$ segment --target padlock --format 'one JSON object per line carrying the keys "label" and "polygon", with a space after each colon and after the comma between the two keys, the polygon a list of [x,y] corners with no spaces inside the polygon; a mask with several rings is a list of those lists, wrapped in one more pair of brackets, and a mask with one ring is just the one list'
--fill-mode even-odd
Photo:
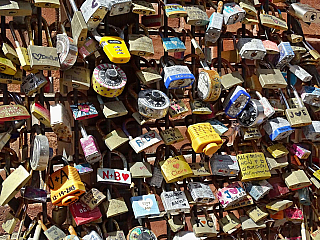
{"label": "padlock", "polygon": [[8,38],[6,37],[0,36],[0,41],[2,53],[6,56],[5,57],[12,61],[15,65],[16,64],[20,65],[20,62],[17,54],[12,44]]}
{"label": "padlock", "polygon": [[145,16],[153,15],[157,12],[156,11],[153,6],[152,3],[146,1],[140,0],[136,0],[132,2],[133,8],[132,7],[132,12],[137,14]]}
{"label": "padlock", "polygon": [[138,57],[139,62],[139,64],[141,60],[143,62],[146,64],[146,68],[142,69],[140,67],[140,70],[132,59],[131,64],[132,65],[135,71],[136,76],[138,77],[142,84],[147,85],[155,83],[160,81],[162,78],[158,71],[156,63],[154,66],[146,59],[142,57]]}
{"label": "padlock", "polygon": [[225,208],[246,198],[246,193],[242,187],[240,186],[238,182],[235,182],[230,184],[225,187],[221,188],[218,189],[217,197],[223,208]]}
{"label": "padlock", "polygon": [[312,121],[310,117],[307,109],[303,106],[299,96],[295,88],[291,85],[291,89],[292,88],[296,99],[297,99],[299,106],[299,108],[296,108],[290,109],[290,107],[281,89],[279,89],[279,92],[287,108],[285,112],[286,112],[286,116],[289,122],[291,127],[300,127],[304,126],[309,125],[313,122]]}
{"label": "padlock", "polygon": [[8,92],[9,95],[15,104],[10,104],[10,100],[9,100],[9,104],[1,105],[0,106],[0,122],[12,121],[16,121],[30,118],[30,115],[23,103],[23,102],[19,94],[18,93]]}
{"label": "padlock", "polygon": [[127,223],[129,231],[126,239],[129,240],[136,240],[141,238],[142,239],[146,239],[155,240],[159,239],[160,235],[157,239],[157,237],[151,229],[151,225],[149,220],[147,219],[146,218],[146,223],[147,227],[141,226],[137,226],[132,228],[132,224],[131,222],[133,218],[134,217],[129,217],[127,221]]}
{"label": "padlock", "polygon": [[[256,99],[251,98],[247,104],[240,113],[237,117],[238,122],[243,126],[246,127],[252,127],[261,125],[265,119],[264,108],[260,101]],[[269,107],[272,107],[269,103]],[[263,99],[266,100],[267,102],[267,99]]]}
{"label": "padlock", "polygon": [[240,54],[242,59],[248,59],[253,60],[255,59],[262,60],[266,54],[267,53],[261,40],[259,39],[249,38],[245,38],[241,37],[243,38],[239,38],[237,45],[237,46],[239,50],[239,54]]}
{"label": "padlock", "polygon": [[202,123],[199,123],[188,126],[187,132],[187,136],[191,142],[193,150],[197,153],[201,153],[202,152],[206,155],[211,155],[215,153],[222,145],[222,141],[220,137],[214,130],[210,123],[206,122]]}
{"label": "padlock", "polygon": [[65,166],[57,171],[53,172],[51,168],[49,179],[47,183],[50,189],[51,197],[52,204],[58,206],[67,206],[75,202],[79,199],[79,196],[85,192],[85,187],[80,178],[79,174],[76,169],[68,164],[67,160],[62,156],[58,155],[51,159],[51,167],[58,162],[62,161]]}
{"label": "padlock", "polygon": [[101,123],[106,122],[106,119],[101,119],[97,121],[96,125],[97,129],[105,143],[105,145],[110,149],[108,150],[112,151],[117,148],[129,141],[129,139],[123,131],[123,130],[115,125],[113,121],[110,121],[112,127],[115,129],[106,135],[105,135],[100,127]]}
{"label": "padlock", "polygon": [[269,38],[265,40],[262,40],[262,42],[266,50],[267,54],[269,54],[274,55],[279,54],[279,50],[278,46],[276,42],[270,40],[269,37],[270,36],[266,36]]}
{"label": "padlock", "polygon": [[91,102],[89,102],[87,97],[83,92],[79,91],[77,91],[78,99],[80,95],[80,99],[79,100],[85,101],[85,102],[74,104],[73,105],[72,97],[74,96],[74,92],[72,91],[68,93],[67,98],[69,105],[70,109],[75,120],[81,120],[93,118],[98,116],[98,112],[95,107]]}
{"label": "padlock", "polygon": [[67,207],[62,207],[54,206],[54,208],[52,210],[52,220],[59,226],[60,226],[66,221],[67,217],[67,209],[68,211]]}
{"label": "padlock", "polygon": [[89,0],[85,0],[82,4],[80,8],[81,13],[89,31],[92,31],[96,29],[103,20],[105,16],[108,12],[108,7],[106,1]]}
{"label": "padlock", "polygon": [[107,232],[107,228],[106,227],[108,223],[108,219],[107,219],[103,222],[102,227],[102,229],[104,236],[106,240],[125,240],[125,235],[124,233],[120,228],[116,220],[112,219],[113,224],[116,226],[116,231],[111,232]]}
{"label": "padlock", "polygon": [[263,127],[266,132],[269,136],[272,141],[275,141],[283,139],[287,137],[292,133],[294,132],[294,128],[291,127],[289,122],[285,119],[280,117],[277,117],[267,121],[266,122]]}
{"label": "padlock", "polygon": [[91,56],[99,49],[100,49],[99,43],[92,37],[87,37],[87,38],[83,45],[79,48],[78,49],[78,55],[80,59],[85,60],[89,58]]}
{"label": "padlock", "polygon": [[19,204],[19,205],[17,209],[14,214],[11,210],[10,210],[7,214],[3,223],[2,224],[2,228],[6,233],[11,234],[13,233],[14,229],[18,223],[19,219],[20,218],[18,218],[21,213],[21,212],[23,209],[24,203],[22,199],[20,197]]}
{"label": "padlock", "polygon": [[[244,81],[244,80],[240,73],[234,69],[228,61],[224,59],[221,59],[223,65],[225,69],[225,72],[227,73],[227,69],[228,67],[231,71],[231,73],[229,73],[222,76],[221,77],[221,83],[223,87],[224,91],[225,90],[229,89],[234,86],[241,85]],[[212,66],[213,66],[218,63],[218,58],[214,58],[216,59],[212,59]]]}
{"label": "padlock", "polygon": [[38,23],[38,24],[42,24],[46,34],[48,45],[48,47],[34,45],[33,34],[32,35],[31,23],[31,19],[36,18],[35,14],[31,17],[26,15],[25,21],[27,28],[29,40],[28,53],[30,60],[30,66],[32,69],[47,70],[59,70],[60,67],[59,58],[57,54],[57,49],[53,47],[51,38],[48,25],[46,20],[42,17],[42,23]]}
{"label": "padlock", "polygon": [[109,24],[107,25],[114,30],[119,36],[105,36],[101,37],[98,33],[97,30],[92,31],[92,34],[94,38],[98,41],[104,52],[112,63],[116,63],[117,64],[122,63],[126,63],[130,60],[131,56],[129,51],[124,41],[124,35],[123,31],[119,28]]}
{"label": "padlock", "polygon": [[52,226],[48,228],[47,227],[40,218],[38,221],[39,226],[40,224],[43,231],[44,231],[44,235],[45,235],[47,239],[51,240],[55,240],[64,239],[66,236],[66,234],[59,228],[55,225]]}
{"label": "padlock", "polygon": [[92,210],[91,210],[84,204],[80,202],[76,202],[72,204],[69,207],[71,213],[74,221],[77,226],[79,226],[85,224],[90,223],[99,219],[102,218],[102,215],[98,207],[97,207]]}
{"label": "padlock", "polygon": [[[203,51],[202,50],[202,49],[199,44],[195,39],[192,34],[190,30],[188,28],[187,33],[189,36],[191,40],[192,45],[195,50],[195,54],[199,56],[197,57],[202,60],[206,59],[205,58],[205,55]],[[187,54],[189,55],[185,56],[184,61],[186,60],[187,56],[191,57],[195,56],[192,54]]]}
{"label": "padlock", "polygon": [[[299,65],[295,65],[287,64],[289,66],[289,70],[298,78],[302,81],[305,82],[311,81],[312,77],[310,74],[301,67]],[[303,87],[307,87],[309,86],[305,86]]]}
{"label": "padlock", "polygon": [[319,141],[320,139],[320,121],[311,121],[313,122],[309,125],[302,127],[303,134],[305,135],[306,139],[310,140],[311,141]]}
{"label": "padlock", "polygon": [[152,177],[152,172],[151,165],[147,160],[145,156],[144,159],[146,161],[139,162],[141,161],[135,161],[134,163],[133,159],[132,154],[133,156],[133,149],[130,149],[128,155],[129,163],[129,167],[132,178],[148,178]]}
{"label": "padlock", "polygon": [[35,0],[34,5],[35,7],[48,8],[60,8],[60,1],[56,0]]}
{"label": "padlock", "polygon": [[266,205],[266,208],[274,211],[278,211],[277,212],[285,209],[291,206],[293,203],[292,201],[283,199],[278,199],[280,200],[275,200],[271,202]]}
{"label": "padlock", "polygon": [[249,208],[246,212],[247,214],[253,221],[258,222],[263,220],[269,215],[265,208],[259,207],[260,206],[255,206],[251,208]]}
{"label": "padlock", "polygon": [[55,97],[55,101],[54,105],[50,105],[50,114],[51,112],[50,120],[52,129],[59,139],[63,139],[66,140],[71,138],[72,136],[71,121],[70,116],[67,110],[66,110],[62,96],[59,92],[56,92]]}
{"label": "padlock", "polygon": [[[10,127],[6,132],[2,133],[0,133],[0,151],[2,150],[5,145],[6,145],[11,138],[13,129],[13,127]],[[19,149],[22,148],[22,141],[25,140],[21,137],[25,136],[26,128],[24,127],[20,130],[19,141]],[[19,157],[20,158],[20,162],[22,162],[27,159],[26,158],[22,158],[21,153]],[[25,143],[27,142],[26,140]],[[25,150],[24,152],[26,152]]]}
{"label": "padlock", "polygon": [[221,91],[221,79],[219,75],[215,70],[211,70],[208,66],[207,67],[203,61],[204,65],[204,69],[200,72],[197,84],[197,93],[201,100],[212,102],[210,101],[215,101],[220,97]]}
{"label": "padlock", "polygon": [[203,237],[212,238],[210,237],[215,237],[218,235],[218,231],[217,231],[215,226],[215,222],[208,214],[206,209],[204,208],[202,208],[203,213],[204,211],[205,217],[199,217],[197,211],[198,209],[196,204],[192,209],[191,207],[191,217],[190,221],[192,225],[193,231],[195,235],[198,238]]}
{"label": "padlock", "polygon": [[87,205],[90,210],[92,210],[100,205],[106,198],[106,196],[101,192],[97,189],[96,188],[92,188],[84,194],[79,198],[80,202],[81,202]]}
{"label": "padlock", "polygon": [[[284,31],[288,30],[288,27],[286,21],[282,18],[281,11],[273,4],[272,3],[272,7],[270,3],[270,7],[273,12],[273,15],[266,14],[262,6],[261,7],[260,17],[261,25],[262,25],[269,28],[273,28],[279,30],[284,30]],[[279,16],[280,17],[276,17],[275,14],[275,7],[278,12]]]}
{"label": "padlock", "polygon": [[241,8],[240,6],[233,2],[231,3],[225,3],[223,7],[223,13],[224,21],[225,25],[229,25],[237,23],[242,21],[246,14],[246,11]]}
{"label": "padlock", "polygon": [[154,49],[152,40],[149,35],[147,28],[142,24],[140,22],[139,27],[139,28],[143,29],[145,35],[141,34],[132,34],[132,29],[135,24],[136,23],[133,23],[129,25],[128,30],[128,34],[129,50],[132,55],[150,57],[154,55]]}
{"label": "padlock", "polygon": [[107,200],[101,203],[103,204],[100,205],[100,209],[102,213],[106,215],[107,218],[115,217],[128,212],[128,209],[125,201],[123,197],[122,198],[119,192],[115,186],[111,186],[114,193],[115,193],[116,197],[117,198],[113,198],[112,199],[109,188],[106,193],[107,197]]}
{"label": "padlock", "polygon": [[[173,215],[168,218],[170,219],[167,219],[167,221],[169,225],[171,230],[176,233],[177,232],[185,227],[185,215],[183,214],[181,215]],[[158,238],[159,239],[160,235]],[[182,221],[181,219],[182,217]]]}
{"label": "padlock", "polygon": [[175,3],[171,4],[165,4],[164,9],[165,13],[168,18],[174,18],[187,17],[187,15],[188,15],[186,11],[182,6],[182,5]]}
{"label": "padlock", "polygon": [[19,191],[23,186],[27,184],[27,183],[31,178],[31,174],[21,165],[13,171],[2,183],[2,188],[0,198],[0,204],[1,206],[5,206]]}
{"label": "padlock", "polygon": [[[313,163],[312,165],[312,167],[311,167],[308,167],[308,168],[312,173],[312,174],[316,179],[320,181],[320,169],[317,165]],[[316,169],[316,170],[313,168],[311,168],[313,167],[317,168]]]}
{"label": "padlock", "polygon": [[172,91],[170,94],[172,96],[170,100],[169,114],[171,118],[174,118],[179,116],[188,112],[188,108],[187,107],[183,101],[184,100],[179,99],[177,95]]}
{"label": "padlock", "polygon": [[278,61],[276,65],[277,68],[281,69],[286,65],[294,58],[295,54],[289,42],[283,42],[279,35],[278,34],[276,35],[279,42],[278,47],[278,48],[280,52],[280,56]]}
{"label": "padlock", "polygon": [[41,72],[34,74],[35,73],[31,73],[25,77],[23,79],[21,86],[22,91],[28,96],[30,96],[32,95],[47,84],[48,83],[48,79],[44,76],[42,72]]}
{"label": "padlock", "polygon": [[[241,226],[242,230],[246,231],[256,231],[260,229],[263,229],[267,227],[265,223],[263,221],[261,222],[255,222],[249,217],[245,215],[243,217],[242,215],[239,219],[241,223]],[[254,234],[251,232],[252,236]]]}
{"label": "padlock", "polygon": [[144,26],[148,28],[157,28],[163,25],[163,15],[161,13],[162,7],[161,9],[160,1],[157,7],[158,11],[158,12],[151,15],[145,16],[144,14],[141,18],[141,21]]}
{"label": "padlock", "polygon": [[123,91],[125,87],[127,80],[126,73],[125,75],[124,71],[117,66],[112,64],[101,64],[96,67],[95,68],[92,75],[92,82],[93,88],[98,94],[103,96],[106,97],[116,97],[120,95]]}
{"label": "padlock", "polygon": [[[76,66],[72,66],[71,68],[64,71],[63,71],[61,80],[63,85],[69,87],[67,88],[72,88],[80,90],[88,90],[90,87],[90,70],[86,67]],[[85,65],[89,65],[87,61],[85,61]]]}
{"label": "padlock", "polygon": [[46,105],[46,107],[39,102],[39,99],[40,95],[38,94],[37,93],[33,101],[30,108],[31,114],[35,117],[43,124],[47,127],[51,127],[50,120],[50,113],[49,108],[50,110],[50,105],[48,101],[46,100],[44,101]]}
{"label": "padlock", "polygon": [[209,185],[204,183],[198,182],[189,182],[187,186],[191,196],[194,202],[199,203],[209,203],[215,200],[215,198],[211,189]]}
{"label": "padlock", "polygon": [[77,6],[74,0],[68,0],[73,12],[71,15],[68,9],[68,5],[66,1],[62,0],[62,5],[64,9],[69,21],[71,24],[72,33],[72,37],[76,44],[77,44],[78,48],[81,48],[86,41],[87,36],[88,28],[81,11],[79,11]]}
{"label": "padlock", "polygon": [[244,109],[249,102],[251,98],[251,97],[242,86],[236,86],[236,87],[232,89],[224,100],[223,105],[223,107],[225,114],[233,118],[238,116]]}
{"label": "padlock", "polygon": [[239,5],[242,9],[246,11],[246,14],[253,16],[256,16],[257,14],[257,12],[254,5],[251,1],[245,0],[241,0],[239,3]]}
{"label": "padlock", "polygon": [[257,140],[261,138],[262,137],[261,133],[259,129],[259,127],[251,127],[247,128],[245,127],[241,127],[240,130],[241,136],[242,136],[244,140]]}
{"label": "padlock", "polygon": [[315,62],[319,62],[320,58],[320,55],[318,51],[314,49],[310,43],[306,41],[304,41],[302,42],[304,46],[307,50],[308,52],[312,57]]}
{"label": "padlock", "polygon": [[[22,84],[22,80],[23,76],[22,75],[22,71],[21,69],[17,69],[16,73],[13,75],[8,75],[0,72],[0,83],[11,84]],[[1,62],[0,65],[1,67]]]}
{"label": "padlock", "polygon": [[305,85],[302,86],[301,94],[301,98],[303,102],[312,106],[319,107],[320,105],[320,90],[318,87],[314,87]]}
{"label": "padlock", "polygon": [[218,8],[217,6],[216,12],[212,13],[209,20],[210,21],[206,30],[205,37],[205,41],[208,42],[214,43],[217,41],[221,34],[223,23],[223,16],[222,12],[223,8],[223,1],[219,1],[218,4]]}
{"label": "padlock", "polygon": [[305,172],[302,170],[298,170],[296,171],[288,172],[283,174],[283,177],[288,188],[292,190],[297,190],[302,188],[307,187],[311,185],[311,183]]}
{"label": "padlock", "polygon": [[169,145],[174,144],[180,142],[184,140],[184,138],[178,128],[175,128],[174,123],[171,121],[169,121],[171,128],[170,128],[163,130],[161,128],[159,124],[159,119],[156,120],[157,128],[162,139],[166,145]]}
{"label": "padlock", "polygon": [[77,45],[72,38],[70,38],[67,34],[65,27],[65,25],[68,20],[68,19],[61,23],[60,25],[62,33],[63,34],[57,34],[56,45],[58,55],[60,63],[60,70],[64,71],[69,69],[74,65],[77,60],[78,53],[78,49]]}
{"label": "padlock", "polygon": [[122,160],[124,168],[123,170],[117,169],[108,168],[104,168],[103,164],[103,160],[106,155],[107,155],[107,151],[103,152],[102,156],[102,160],[100,163],[100,167],[98,168],[97,175],[97,182],[108,182],[110,183],[130,185],[131,183],[131,173],[126,169],[128,168],[126,159],[124,155],[118,151],[113,150],[111,153],[117,155]]}
{"label": "padlock", "polygon": [[164,187],[163,190],[160,196],[164,207],[164,209],[167,214],[186,213],[190,212],[190,206],[184,191],[181,191],[180,187],[176,184],[175,185],[175,189],[170,191],[165,191]]}
{"label": "padlock", "polygon": [[160,144],[156,149],[156,158],[154,162],[153,167],[152,177],[150,178],[148,178],[148,184],[152,187],[160,188],[162,185],[164,177],[163,176],[161,172],[161,167],[160,169],[159,161],[163,161],[164,159],[164,153],[166,145],[164,144]]}
{"label": "padlock", "polygon": [[189,98],[189,103],[191,110],[192,114],[197,114],[201,115],[205,114],[211,114],[212,112],[211,106],[210,103],[202,101],[199,99],[194,99],[192,95],[191,91],[188,92]]}
{"label": "padlock", "polygon": [[91,135],[88,135],[82,123],[81,122],[79,123],[82,136],[81,140],[80,138],[80,143],[86,160],[88,163],[93,164],[96,162],[97,162],[101,161],[102,157],[101,153],[95,138]]}
{"label": "padlock", "polygon": [[164,178],[167,183],[171,183],[182,180],[183,179],[189,177],[193,175],[193,173],[189,165],[185,159],[183,155],[178,155],[178,153],[176,149],[171,145],[169,147],[173,152],[172,157],[165,160],[159,162],[160,168],[161,166],[161,171]]}
{"label": "padlock", "polygon": [[33,170],[38,171],[43,171],[47,168],[49,160],[49,143],[48,138],[44,135],[42,135],[40,129],[39,125],[35,124],[32,129],[31,135],[30,158],[30,165]]}
{"label": "padlock", "polygon": [[[197,1],[198,5],[190,5],[186,6],[184,1],[180,1],[183,5],[184,10],[187,12],[187,16],[185,20],[187,24],[195,26],[205,26],[209,23],[209,19],[206,13],[206,9],[205,6],[201,5],[200,6],[200,1]],[[204,1],[203,1],[204,3],[206,2]]]}
{"label": "padlock", "polygon": [[288,10],[288,13],[293,16],[298,18],[307,23],[319,23],[320,21],[320,11],[314,8],[309,5],[304,3],[305,4],[298,2],[300,3],[294,3],[290,4],[290,6]]}
{"label": "padlock", "polygon": [[[253,148],[254,152],[249,153],[237,154],[237,158],[238,162],[241,172],[241,181],[245,182],[249,181],[258,180],[262,180],[267,179],[271,177],[271,174],[265,158],[265,155],[257,149],[257,147],[254,141],[250,141],[252,142],[248,144],[254,147]],[[260,163],[256,166],[256,161]],[[235,144],[235,148],[239,147]],[[238,152],[237,148],[236,151]]]}
{"label": "padlock", "polygon": [[157,201],[156,202],[155,194],[151,194],[149,186],[145,183],[142,183],[146,190],[147,195],[137,196],[134,189],[134,183],[132,183],[130,187],[131,192],[132,196],[130,199],[130,201],[132,205],[133,212],[136,219],[139,218],[144,218],[154,216],[158,216],[160,213]]}
{"label": "padlock", "polygon": [[107,0],[106,3],[107,6],[109,11],[109,16],[113,16],[125,14],[129,13],[131,11],[132,1],[130,0]]}
{"label": "padlock", "polygon": [[136,121],[132,118],[128,118],[128,119],[124,121],[122,126],[123,130],[123,131],[129,139],[129,145],[133,148],[136,153],[139,153],[154,145],[162,140],[158,133],[156,131],[152,130],[146,125],[143,126],[147,129],[147,133],[145,133],[137,137],[134,137],[134,139],[128,131],[127,128],[128,123],[133,122],[135,123]]}
{"label": "padlock", "polygon": [[258,201],[269,193],[269,191],[273,188],[271,184],[268,181],[264,180],[260,180],[262,181],[258,181],[248,182],[244,183],[245,188],[248,193],[253,197],[255,201]]}
{"label": "padlock", "polygon": [[[84,240],[88,240],[92,239],[97,240],[103,240],[103,236],[102,232],[100,228],[97,224],[89,223],[90,224],[81,225],[82,229],[85,231],[86,235],[81,238]],[[92,228],[96,230],[88,230],[92,227]]]}
{"label": "padlock", "polygon": [[167,113],[169,109],[170,101],[166,94],[159,90],[151,89],[149,89],[141,90],[138,95],[133,89],[135,85],[134,83],[128,90],[130,94],[133,98],[137,99],[137,108],[139,113],[146,118],[159,119],[163,118]]}
{"label": "padlock", "polygon": [[184,44],[180,39],[174,29],[170,27],[168,27],[168,29],[172,34],[175,37],[165,37],[163,34],[164,28],[163,26],[159,28],[159,33],[161,37],[162,43],[165,51],[168,52],[183,52],[187,49],[186,48]]}
{"label": "padlock", "polygon": [[219,121],[215,119],[211,119],[206,122],[209,122],[211,124],[215,131],[215,132],[219,134],[219,136],[223,135],[224,133],[228,131],[228,129],[224,124]]}
{"label": "padlock", "polygon": [[263,64],[269,69],[262,69],[259,64],[257,67],[257,75],[259,79],[260,85],[261,83],[262,88],[273,89],[283,88],[287,87],[287,83],[284,78],[280,70],[272,68],[270,65],[266,64]]}
{"label": "padlock", "polygon": [[269,146],[267,145],[269,144],[265,143],[268,147],[267,146],[267,151],[276,159],[284,157],[288,155],[289,153],[289,152],[285,146],[281,143],[280,143],[273,144]]}
{"label": "padlock", "polygon": [[292,144],[289,148],[290,153],[296,156],[300,159],[308,159],[311,153],[312,152],[306,149],[302,146],[299,144],[294,144],[296,143]]}
{"label": "padlock", "polygon": [[257,18],[257,16],[253,16],[248,14],[246,14],[242,21],[243,24],[254,26],[259,24],[259,22]]}
{"label": "padlock", "polygon": [[28,16],[32,15],[32,11],[31,4],[32,3],[28,2],[17,0],[10,0],[8,1],[3,3],[0,8],[1,14],[4,16]]}
{"label": "padlock", "polygon": [[101,95],[98,94],[97,97],[99,104],[100,102],[100,107],[103,113],[106,118],[114,118],[126,115],[128,114],[128,112],[126,108],[122,102],[116,96],[115,100],[117,101],[112,101],[104,102],[102,99]]}

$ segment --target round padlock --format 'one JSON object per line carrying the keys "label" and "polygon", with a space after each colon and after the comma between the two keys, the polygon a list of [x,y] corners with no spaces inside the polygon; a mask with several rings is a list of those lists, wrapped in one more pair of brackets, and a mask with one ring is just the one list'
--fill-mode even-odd
{"label": "round padlock", "polygon": [[111,64],[99,64],[94,70],[92,77],[93,89],[100,95],[106,97],[116,97],[120,95],[123,91],[127,80],[126,74],[120,68],[115,65]]}
{"label": "round padlock", "polygon": [[130,230],[127,236],[127,240],[156,240],[157,238],[155,234],[149,229],[141,226],[137,226],[139,227],[134,227],[134,228]]}
{"label": "round padlock", "polygon": [[33,146],[30,159],[30,164],[32,169],[38,171],[42,171],[46,170],[48,164],[49,158],[49,145],[48,138],[44,135],[36,135],[34,138],[33,142]]}
{"label": "round padlock", "polygon": [[161,91],[152,89],[146,89],[148,90],[143,90],[139,92],[138,97],[138,110],[141,115],[148,118],[159,119],[165,117],[168,111],[170,103],[170,101],[166,94]]}
{"label": "round padlock", "polygon": [[197,87],[197,92],[200,99],[204,101],[216,101],[219,97],[221,93],[221,79],[219,75],[216,71],[212,70],[202,70],[199,75],[199,77]]}
{"label": "round padlock", "polygon": [[251,99],[240,114],[237,117],[238,122],[242,125],[246,127],[256,126],[261,124],[263,122],[264,118],[264,109],[262,105],[259,100],[255,99]]}

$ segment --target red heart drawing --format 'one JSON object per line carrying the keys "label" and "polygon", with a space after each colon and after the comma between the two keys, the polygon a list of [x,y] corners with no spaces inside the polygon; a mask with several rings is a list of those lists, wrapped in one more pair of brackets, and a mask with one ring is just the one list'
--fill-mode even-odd
{"label": "red heart drawing", "polygon": [[180,165],[179,164],[179,163],[175,164],[172,166],[177,169],[178,169]]}
{"label": "red heart drawing", "polygon": [[125,181],[129,178],[129,174],[126,174],[122,173],[122,176]]}
{"label": "red heart drawing", "polygon": [[201,221],[201,223],[206,224],[206,221]]}

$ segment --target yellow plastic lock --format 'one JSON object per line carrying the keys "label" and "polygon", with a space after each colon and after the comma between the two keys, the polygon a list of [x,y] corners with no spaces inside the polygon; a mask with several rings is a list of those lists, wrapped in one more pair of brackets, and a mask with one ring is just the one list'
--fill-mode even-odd
{"label": "yellow plastic lock", "polygon": [[100,41],[100,45],[103,46],[103,50],[106,54],[111,62],[116,63],[127,63],[130,59],[130,53],[124,41],[121,37],[111,36],[103,36]]}
{"label": "yellow plastic lock", "polygon": [[214,129],[210,123],[206,122],[204,123],[200,123],[194,124],[189,126],[187,131],[189,136],[188,136],[191,142],[193,150],[197,153],[199,153],[203,152],[207,155],[211,155],[215,153],[221,147],[222,143],[222,141],[218,133],[216,133]]}

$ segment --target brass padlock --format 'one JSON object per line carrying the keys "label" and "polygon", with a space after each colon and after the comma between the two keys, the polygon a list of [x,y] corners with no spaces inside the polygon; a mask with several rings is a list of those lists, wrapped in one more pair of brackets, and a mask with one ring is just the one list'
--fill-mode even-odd
{"label": "brass padlock", "polygon": [[24,203],[21,197],[19,203],[19,205],[15,213],[13,213],[10,209],[9,213],[7,213],[6,217],[2,225],[3,230],[7,233],[10,234],[12,234],[14,230],[14,229],[18,223],[20,214],[23,209]]}
{"label": "brass padlock", "polygon": [[169,145],[177,143],[183,141],[184,139],[179,129],[177,128],[175,128],[174,123],[171,121],[169,121],[171,128],[170,128],[163,130],[161,128],[159,122],[161,120],[157,119],[156,122],[157,128],[162,139],[166,145]]}
{"label": "brass padlock", "polygon": [[139,28],[143,29],[145,35],[141,34],[134,34],[132,33],[132,29],[135,24],[136,23],[133,23],[129,25],[128,30],[128,41],[130,46],[129,50],[132,55],[142,56],[149,57],[154,55],[153,41],[150,37],[147,29],[143,24],[139,24]]}
{"label": "brass padlock", "polygon": [[285,88],[287,85],[287,83],[284,78],[280,70],[278,69],[271,68],[271,66],[262,62],[260,62],[260,64],[264,64],[268,69],[261,69],[260,66],[257,66],[257,74],[262,88],[272,89]]}
{"label": "brass padlock", "polygon": [[136,76],[138,77],[142,84],[147,85],[152,84],[158,82],[163,79],[159,73],[158,69],[157,64],[152,65],[148,60],[142,57],[138,57],[139,63],[140,65],[140,61],[144,62],[146,64],[146,68],[140,68],[139,70],[134,60],[131,61],[131,65],[132,65],[135,71]]}
{"label": "brass padlock", "polygon": [[12,44],[8,38],[6,36],[4,39],[1,35],[0,38],[1,49],[4,55],[15,64],[21,65],[20,64],[19,59],[17,54]]}

